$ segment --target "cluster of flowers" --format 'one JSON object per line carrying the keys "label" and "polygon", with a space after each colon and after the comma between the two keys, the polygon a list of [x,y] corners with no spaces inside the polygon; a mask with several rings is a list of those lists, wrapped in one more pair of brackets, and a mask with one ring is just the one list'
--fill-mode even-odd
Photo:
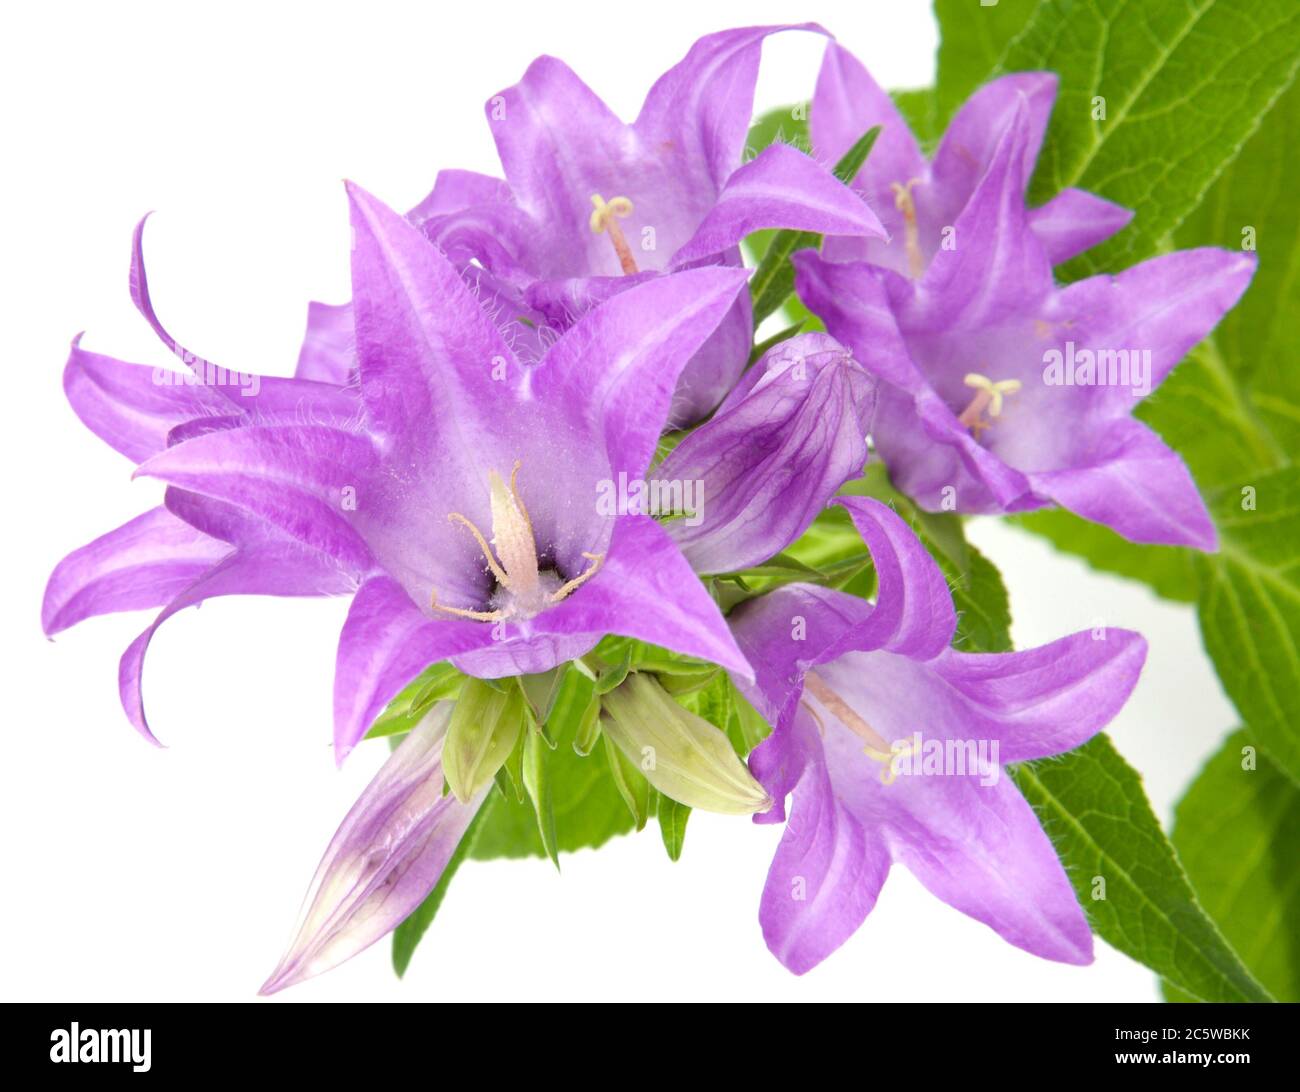
{"label": "cluster of flowers", "polygon": [[[681,803],[787,823],[762,899],[761,924],[771,951],[795,973],[810,969],[842,943],[868,915],[893,861],[904,863],[933,893],[1031,953],[1075,963],[1091,959],[1091,932],[1050,842],[1011,780],[981,768],[939,778],[879,776],[919,726],[930,738],[992,740],[997,763],[1038,759],[1079,746],[1115,716],[1137,680],[1146,646],[1133,632],[1079,633],[1034,650],[982,655],[952,649],[957,617],[944,575],[905,521],[876,499],[836,496],[875,452],[898,488],[923,509],[1007,514],[1056,504],[1138,541],[1214,548],[1214,529],[1182,461],[1132,415],[1134,393],[1114,384],[1044,380],[1043,360],[1083,347],[1141,352],[1149,391],[1238,299],[1253,273],[1253,257],[1208,248],[1167,254],[1122,272],[1057,287],[1051,269],[1123,228],[1128,212],[1078,189],[1031,210],[1025,196],[1057,88],[1051,73],[1007,75],[972,95],[928,161],[890,99],[846,49],[829,43],[811,104],[811,155],[779,142],[744,160],[762,42],[772,31],[812,27],[735,29],[705,37],[654,84],[635,123],[623,124],[563,62],[543,56],[485,108],[505,179],[446,169],[421,205],[401,216],[355,185],[348,187],[354,238],[350,305],[313,305],[294,378],[160,384],[153,369],[72,347],[63,383],[84,424],[167,488],[164,503],[70,554],[51,576],[43,611],[48,634],[104,612],[162,608],[121,659],[120,695],[131,723],[151,740],[140,691],[144,654],[159,624],[182,608],[226,594],[351,595],[336,662],[334,743],[341,762],[406,683],[443,660],[474,680],[510,680],[580,661],[608,634],[631,638],[722,667],[773,729],[744,765],[714,727],[689,717],[645,674],[615,679],[596,722],[630,755],[655,747],[646,778]],[[334,966],[394,929],[434,887],[517,739],[484,699],[476,720],[439,701],[406,738],[345,820],[321,863],[298,937],[264,988],[272,992]],[[724,611],[699,575],[759,566],[794,542],[830,503],[845,507],[875,564],[875,602],[814,583],[790,583]],[[753,232],[774,227],[825,237],[792,257],[797,295],[825,328],[788,337],[751,364],[755,323],[739,244]],[[688,520],[597,504],[611,481],[700,482],[707,503]],[[132,250],[131,297],[166,345],[192,367],[211,367],[168,336],[149,300],[139,225]],[[849,186],[829,169],[877,126],[876,144]],[[660,462],[661,436],[683,434]]]}

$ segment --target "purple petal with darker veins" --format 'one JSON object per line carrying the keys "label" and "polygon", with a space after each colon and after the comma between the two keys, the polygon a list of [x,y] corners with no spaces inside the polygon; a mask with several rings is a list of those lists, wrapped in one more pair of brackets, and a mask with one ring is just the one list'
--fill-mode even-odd
{"label": "purple petal with darker veins", "polygon": [[696,512],[670,521],[665,527],[697,572],[719,573],[743,569],[774,556],[800,535],[846,481],[859,476],[867,457],[866,439],[874,407],[874,383],[841,345],[825,334],[798,335],[774,348],[750,370],[745,395],[729,398],[722,412],[687,436],[652,473],[653,481],[695,496]]}
{"label": "purple petal with darker veins", "polygon": [[373,474],[376,457],[369,439],[352,432],[326,426],[296,425],[261,425],[210,432],[176,445],[146,461],[136,472],[237,506],[294,539],[357,573],[367,571],[374,561],[367,543],[345,516],[344,494]]}
{"label": "purple petal with darker veins", "polygon": [[310,887],[300,928],[288,951],[259,993],[270,994],[336,967],[396,928],[424,899],[436,885],[483,800],[483,794],[463,805],[450,793],[444,794],[441,755],[449,714],[446,703],[439,703],[397,748],[357,800],[327,848]]}
{"label": "purple petal with darker veins", "polygon": [[534,376],[534,389],[541,400],[568,407],[568,414],[585,421],[585,428],[602,437],[610,468],[639,477],[647,469],[665,425],[678,377],[687,363],[717,327],[746,283],[746,271],[709,265],[649,280],[613,297],[566,333],[549,352],[544,365]]}
{"label": "purple petal with darker veins", "polygon": [[1105,727],[1122,708],[1136,684],[1145,661],[1147,644],[1138,633],[1109,628],[1098,631],[1083,631],[1033,649],[995,654],[971,654],[948,649],[933,664],[935,693],[945,684],[955,695],[954,718],[967,726],[968,735],[998,741],[1002,763],[1029,761],[1053,756],[1080,746]]}

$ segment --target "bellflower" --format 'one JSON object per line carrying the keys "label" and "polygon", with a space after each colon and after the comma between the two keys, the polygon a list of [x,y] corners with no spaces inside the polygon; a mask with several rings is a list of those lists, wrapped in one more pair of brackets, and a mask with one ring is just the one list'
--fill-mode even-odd
{"label": "bellflower", "polygon": [[260,992],[268,995],[331,969],[389,933],[417,907],[436,884],[486,795],[486,788],[465,804],[443,789],[442,755],[450,714],[449,703],[440,702],[410,732],[359,797],[326,850],[305,899],[302,919],[294,941]]}
{"label": "bellflower", "polygon": [[[844,236],[884,236],[875,212],[813,159],[784,144],[773,145],[742,165],[763,38],[781,29],[821,30],[807,23],[800,27],[757,27],[724,31],[704,37],[653,85],[635,122],[626,125],[560,60],[542,56],[531,65],[519,83],[490,98],[485,109],[504,169],[505,182],[464,171],[442,172],[431,195],[409,215],[464,268],[473,259],[488,272],[487,289],[510,314],[537,315],[561,331],[593,306],[643,280],[703,263],[740,265],[739,242],[760,228],[790,228]],[[678,424],[695,422],[714,408],[741,375],[753,340],[749,298],[742,296],[680,377],[671,419]]]}
{"label": "bellflower", "polygon": [[361,411],[349,419],[312,412],[206,416],[172,430],[170,446],[147,457],[136,473],[166,481],[182,498],[201,497],[199,530],[211,531],[208,506],[240,528],[240,537],[313,557],[301,574],[276,567],[212,573],[214,547],[168,514],[132,524],[71,558],[52,576],[49,613],[56,626],[72,616],[63,601],[82,595],[88,570],[108,574],[119,600],[97,605],[111,610],[174,593],[164,613],[226,591],[338,591],[345,580],[357,590],[341,635],[336,675],[336,752],[344,757],[397,689],[430,663],[450,658],[467,673],[490,677],[542,671],[589,650],[607,632],[634,637],[746,671],[719,611],[668,536],[645,514],[600,517],[594,501],[600,479],[644,475],[664,423],[676,377],[745,285],[743,270],[707,267],[639,285],[573,327],[535,368],[523,367],[452,265],[413,226],[356,187],[350,187],[354,227],[353,284]]}
{"label": "bellflower", "polygon": [[1069,188],[1039,209],[1026,208],[1025,193],[1056,92],[1055,75],[1026,73],[998,79],[977,91],[954,118],[931,163],[927,162],[889,98],[850,54],[832,43],[826,54],[812,108],[812,135],[817,154],[831,158],[870,125],[883,130],[855,185],[881,211],[890,240],[828,240],[822,255],[804,252],[796,257],[799,295],[883,383],[874,439],[896,485],[928,509],[1008,513],[1057,504],[1139,542],[1215,547],[1215,530],[1184,463],[1155,433],[1132,417],[1132,410],[1235,303],[1253,275],[1254,255],[1207,248],[1176,252],[1145,261],[1115,276],[1096,276],[1060,288],[1051,267],[1112,235],[1127,222],[1128,212],[1085,192]]}
{"label": "bellflower", "polygon": [[737,680],[775,729],[750,757],[751,769],[778,804],[758,821],[785,819],[784,799],[793,792],[793,807],[764,889],[760,918],[768,946],[796,974],[809,970],[842,944],[870,913],[892,862],[902,863],[936,896],[1030,952],[1064,962],[1085,963],[1091,959],[1091,933],[1056,854],[1030,808],[1003,769],[1003,763],[1045,758],[1081,745],[1117,714],[1136,682],[1146,654],[1142,637],[1122,630],[1075,634],[1037,649],[1003,654],[966,654],[950,648],[956,622],[951,596],[940,569],[905,523],[884,504],[865,498],[841,498],[870,551],[879,577],[877,602],[810,585],[789,585],[738,607],[730,617],[738,643],[756,672],[756,686]]}
{"label": "bellflower", "polygon": [[653,479],[701,482],[706,504],[699,520],[672,520],[665,528],[697,571],[715,573],[742,569],[768,560],[799,536],[844,483],[860,475],[867,456],[866,440],[875,406],[875,382],[839,343],[823,333],[799,335],[771,349],[748,373],[707,423],[686,436],[654,471]]}

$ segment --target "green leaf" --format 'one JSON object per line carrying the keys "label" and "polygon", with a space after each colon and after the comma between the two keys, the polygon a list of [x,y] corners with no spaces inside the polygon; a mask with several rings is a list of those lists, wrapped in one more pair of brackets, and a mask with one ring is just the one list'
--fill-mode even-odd
{"label": "green leaf", "polygon": [[[788,259],[797,250],[820,246],[821,237],[818,233],[792,230],[780,230],[773,238],[750,282],[755,329],[766,318],[781,308],[794,291],[794,268]],[[878,126],[867,131],[844,155],[834,169],[834,175],[847,185],[855,178],[866,159],[880,131]]]}
{"label": "green leaf", "polygon": [[1292,467],[1260,476],[1244,487],[1254,493],[1226,492],[1212,507],[1221,538],[1220,552],[1200,558],[1201,588],[1198,610],[1205,646],[1252,737],[1291,778],[1300,784],[1300,492],[1300,468]]}
{"label": "green leaf", "polygon": [[[1253,974],[1281,1002],[1300,1002],[1300,887],[1296,849],[1300,844],[1300,788],[1251,747],[1248,734],[1240,730],[1226,740],[1221,750],[1210,759],[1177,807],[1172,839],[1188,876],[1205,910],[1212,916]],[[1186,997],[1166,982],[1166,996],[1172,1000]]]}
{"label": "green leaf", "polygon": [[483,820],[484,813],[482,807],[470,824],[432,891],[421,903],[393,932],[392,945],[392,963],[398,978],[402,977],[407,969],[416,948],[427,931],[443,901],[450,884],[464,859],[468,856]]}
{"label": "green leaf", "polygon": [[[1082,747],[1054,759],[1011,767],[1012,775],[1053,841],[1095,932],[1113,946],[1139,961],[1190,994],[1205,1001],[1269,1001],[1270,995],[1247,971],[1199,903],[1146,798],[1139,775],[1122,758],[1105,735],[1098,735]],[[1101,891],[1097,880],[1104,881],[1104,898],[1093,897]]]}
{"label": "green leaf", "polygon": [[675,862],[680,859],[683,847],[686,827],[691,810],[688,806],[673,800],[658,792],[657,816],[664,845],[670,860]]}
{"label": "green leaf", "polygon": [[1021,33],[1010,42],[997,67],[999,73],[1048,69],[1060,74],[1060,92],[1030,190],[1030,204],[1040,204],[1067,187],[1081,187],[1134,210],[1135,218],[1124,231],[1063,267],[1067,279],[1124,268],[1156,252],[1163,239],[1200,203],[1207,188],[1233,157],[1275,99],[1292,82],[1300,59],[1300,8],[1291,0],[1203,0],[1158,4],[1116,0],[1043,0]]}
{"label": "green leaf", "polygon": [[[936,137],[970,94],[989,78],[1011,39],[1023,29],[1038,5],[1038,0],[1004,0],[987,7],[974,0],[935,0],[934,9],[941,33],[937,57],[937,74],[929,136]],[[904,112],[917,135],[922,136],[911,115]]]}
{"label": "green leaf", "polygon": [[1048,539],[1058,550],[1080,557],[1096,570],[1144,582],[1164,598],[1181,602],[1194,602],[1197,596],[1196,555],[1190,548],[1141,545],[1126,540],[1107,527],[1089,522],[1067,511],[1059,509],[1046,509],[1011,517],[1012,524]]}

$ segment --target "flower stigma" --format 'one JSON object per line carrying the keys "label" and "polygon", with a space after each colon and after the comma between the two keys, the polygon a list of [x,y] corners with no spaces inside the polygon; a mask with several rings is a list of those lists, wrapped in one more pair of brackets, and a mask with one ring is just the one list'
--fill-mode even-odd
{"label": "flower stigma", "polygon": [[595,575],[602,565],[605,555],[585,552],[581,555],[592,563],[583,573],[566,582],[553,570],[540,570],[532,522],[516,485],[521,464],[517,459],[513,466],[508,487],[495,468],[489,471],[489,492],[492,523],[491,545],[472,521],[459,512],[448,513],[449,520],[463,525],[475,539],[497,584],[491,599],[491,610],[462,609],[439,604],[435,589],[431,602],[432,609],[463,618],[492,622],[531,617],[566,598]]}
{"label": "flower stigma", "polygon": [[626,218],[633,213],[633,204],[626,196],[616,196],[607,203],[600,194],[591,194],[593,209],[590,218],[590,227],[594,234],[607,233],[625,275],[636,274],[638,270],[634,257],[621,228],[617,220]]}
{"label": "flower stigma", "polygon": [[1005,396],[1018,392],[1022,385],[1019,380],[1009,379],[994,381],[979,373],[968,373],[964,378],[964,384],[977,392],[959,416],[959,423],[970,431],[977,438],[982,431],[990,427],[991,421],[984,419],[985,412],[990,419],[1000,416]]}

